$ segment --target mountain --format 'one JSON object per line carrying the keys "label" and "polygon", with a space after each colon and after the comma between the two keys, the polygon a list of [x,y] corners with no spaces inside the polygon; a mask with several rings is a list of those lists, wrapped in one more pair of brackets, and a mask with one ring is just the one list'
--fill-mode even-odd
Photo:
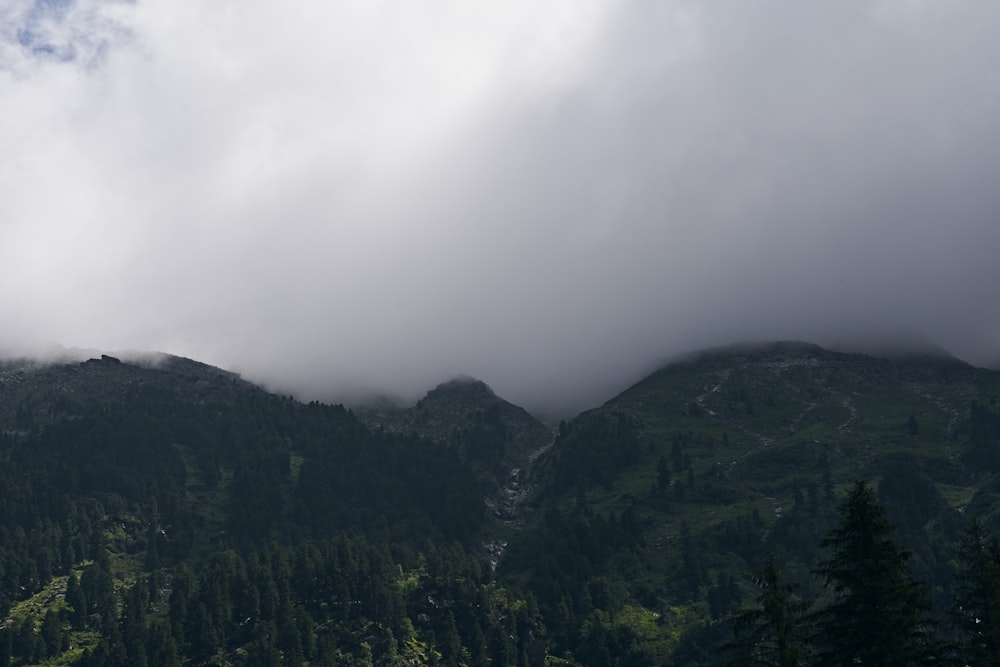
{"label": "mountain", "polygon": [[265,394],[263,390],[241,379],[239,375],[182,357],[162,354],[145,354],[123,362],[119,357],[103,355],[77,363],[50,363],[27,359],[0,360],[0,430],[8,430],[27,420],[39,426],[66,418],[76,410],[92,406],[108,406],[120,403],[137,392],[147,391],[166,392],[180,399],[193,402],[231,404],[243,397],[254,394]]}
{"label": "mountain", "polygon": [[[554,431],[523,409],[497,396],[487,384],[469,377],[461,377],[438,385],[409,409],[401,409],[390,404],[355,409],[359,418],[371,427],[389,432],[428,438],[456,452],[487,490],[486,503],[492,515],[508,526],[520,524],[523,513],[523,502],[530,487],[529,464],[553,442]],[[505,531],[501,530],[499,534],[488,540],[494,564],[503,550]]]}
{"label": "mountain", "polygon": [[411,408],[401,409],[391,405],[354,408],[362,421],[387,431],[419,435],[458,448],[464,458],[507,470],[526,465],[531,457],[551,442],[553,434],[551,429],[525,410],[497,396],[485,382],[466,377],[461,377],[440,384],[430,391]]}
{"label": "mountain", "polygon": [[877,355],[823,349],[807,343],[784,342],[721,347],[678,358],[600,406],[551,429],[477,380],[461,378],[437,386],[410,409],[387,404],[349,409],[273,395],[229,372],[170,355],[102,356],[74,363],[0,362],[0,666],[43,663],[91,665],[464,664],[489,665],[714,664],[732,628],[727,618],[756,599],[749,573],[762,567],[770,553],[802,598],[824,604],[832,595],[812,573],[824,557],[823,538],[838,522],[840,501],[860,480],[875,489],[941,619],[952,600],[957,544],[970,518],[979,518],[988,533],[1000,532],[1000,373],[968,365],[941,352],[910,348]]}
{"label": "mountain", "polygon": [[929,583],[940,612],[950,603],[954,544],[970,516],[981,517],[994,533],[1000,528],[1000,375],[941,354],[906,353],[882,357],[829,351],[807,343],[784,342],[733,346],[698,352],[669,364],[602,405],[562,425],[554,446],[539,458],[531,522],[511,542],[499,571],[535,593],[545,618],[559,620],[551,626],[553,653],[572,655],[582,663],[599,659],[601,649],[579,634],[587,626],[644,656],[671,655],[677,664],[709,664],[728,631],[724,619],[752,594],[743,575],[763,565],[767,552],[776,554],[805,598],[828,594],[811,574],[821,556],[820,541],[837,519],[838,502],[857,479],[875,485],[905,546],[913,551],[912,567],[919,578]]}
{"label": "mountain", "polygon": [[[343,407],[301,402],[270,394],[220,369],[174,357],[130,361],[104,356],[79,363],[5,362],[0,370],[0,647],[0,665],[27,665],[57,658],[64,664],[98,665],[175,664],[273,664],[456,661],[462,650],[499,655],[535,654],[541,626],[521,600],[498,589],[477,535],[489,521],[485,500],[489,492],[455,450],[423,437],[369,429]],[[467,649],[473,635],[485,638]]]}

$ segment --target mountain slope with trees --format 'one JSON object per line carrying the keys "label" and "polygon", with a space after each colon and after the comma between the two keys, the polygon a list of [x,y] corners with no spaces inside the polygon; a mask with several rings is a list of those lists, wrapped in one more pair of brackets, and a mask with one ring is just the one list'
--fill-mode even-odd
{"label": "mountain slope with trees", "polygon": [[[918,665],[943,656],[994,656],[1000,619],[992,599],[1000,588],[1000,407],[1000,375],[938,354],[885,358],[833,352],[800,342],[715,349],[675,361],[594,410],[561,424],[552,445],[548,428],[477,381],[463,379],[441,385],[410,410],[358,411],[273,395],[225,371],[175,357],[129,361],[108,357],[77,363],[3,362],[0,371],[0,664],[165,665],[387,664],[504,665],[708,665],[753,655],[758,664],[836,663],[846,643],[835,634],[838,605],[848,604],[856,563],[850,507],[863,508],[883,561],[902,578],[884,577],[887,593],[914,614],[909,642]],[[499,522],[489,503],[512,470],[533,494],[517,507],[519,522]],[[501,541],[507,548],[491,555],[483,544]]]}
{"label": "mountain slope with trees", "polygon": [[729,618],[757,595],[747,576],[765,566],[769,552],[781,563],[782,575],[803,599],[825,601],[830,595],[818,570],[832,546],[823,542],[838,521],[838,505],[859,480],[869,484],[883,504],[916,579],[927,584],[934,617],[946,618],[954,596],[956,546],[970,517],[980,517],[990,535],[1000,529],[1000,476],[992,458],[1000,449],[1000,430],[996,426],[1000,375],[939,354],[908,354],[887,358],[834,352],[804,343],[775,343],[708,350],[670,364],[606,403],[562,425],[555,445],[539,459],[532,522],[512,541],[499,571],[533,592],[552,633],[552,653],[586,665],[602,659],[603,652],[632,651],[633,664],[710,664],[731,634]]}
{"label": "mountain slope with trees", "polygon": [[[315,664],[363,662],[367,653],[390,663],[408,652],[459,660],[470,645],[483,652],[495,627],[505,630],[496,647],[516,656],[526,652],[528,630],[506,625],[519,616],[522,600],[508,600],[491,581],[491,570],[474,548],[474,536],[486,519],[484,488],[455,451],[419,437],[371,431],[341,406],[301,403],[265,392],[231,374],[173,357],[153,365],[133,364],[107,357],[78,364],[46,365],[9,363],[4,367],[0,486],[0,616],[7,618],[0,643],[0,664],[31,664],[72,650],[83,664],[140,664],[139,655],[174,655],[191,663],[254,664],[257,642],[287,664],[300,664],[300,654]],[[290,580],[300,566],[321,570],[337,569],[341,578],[317,592],[318,580]],[[453,620],[457,609],[483,609],[477,618]],[[331,549],[354,551],[358,556],[328,555]],[[302,623],[294,632],[281,623]]]}

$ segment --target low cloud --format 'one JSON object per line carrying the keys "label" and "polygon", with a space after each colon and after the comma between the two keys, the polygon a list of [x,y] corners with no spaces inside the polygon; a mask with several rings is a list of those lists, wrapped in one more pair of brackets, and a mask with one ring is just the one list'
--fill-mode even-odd
{"label": "low cloud", "polygon": [[8,348],[54,342],[103,350],[151,349],[191,356],[305,398],[342,398],[352,393],[387,391],[414,398],[434,384],[462,372],[488,381],[500,394],[530,407],[564,413],[598,403],[672,353],[745,339],[798,338],[828,343],[898,335],[925,338],[976,364],[1000,359],[999,247],[1000,97],[998,6],[987,1],[794,3],[593,2],[417,3],[139,2],[16,3],[0,14],[0,153],[1,344]]}

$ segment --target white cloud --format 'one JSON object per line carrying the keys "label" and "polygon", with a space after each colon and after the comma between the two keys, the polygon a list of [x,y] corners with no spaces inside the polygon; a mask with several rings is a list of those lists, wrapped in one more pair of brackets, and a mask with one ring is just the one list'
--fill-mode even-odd
{"label": "white cloud", "polygon": [[11,315],[0,336],[104,348],[154,348],[198,357],[307,395],[331,395],[344,385],[385,387],[412,394],[456,372],[478,375],[517,400],[575,406],[630,378],[651,361],[684,348],[750,337],[832,338],[898,327],[918,331],[972,359],[999,356],[1000,307],[989,291],[998,281],[995,175],[1000,152],[994,121],[1000,111],[1000,79],[992,30],[1000,12],[991,2],[686,2],[320,2],[16,2],[0,12],[0,267],[0,308]]}

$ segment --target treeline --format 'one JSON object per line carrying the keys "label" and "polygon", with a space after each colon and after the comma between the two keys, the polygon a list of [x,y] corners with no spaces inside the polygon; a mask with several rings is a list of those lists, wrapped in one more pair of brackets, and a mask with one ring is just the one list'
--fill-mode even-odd
{"label": "treeline", "polygon": [[397,665],[420,664],[459,665],[535,665],[544,650],[544,634],[534,605],[493,584],[490,566],[456,543],[442,548],[429,543],[421,549],[342,534],[330,540],[310,541],[294,546],[273,546],[241,555],[231,550],[219,552],[196,571],[184,563],[172,573],[154,572],[144,575],[116,594],[106,560],[88,565],[79,578],[70,575],[63,612],[49,611],[37,633],[30,623],[0,629],[0,667],[30,665],[65,651],[71,632],[95,631],[101,638],[74,664],[107,667],[179,666],[183,664],[274,665]]}
{"label": "treeline", "polygon": [[608,415],[601,413],[586,413],[569,422],[561,422],[552,451],[562,453],[557,457],[550,457],[546,460],[547,470],[543,470],[547,483],[542,492],[542,497],[551,497],[596,485],[609,489],[619,472],[627,466],[635,464],[641,458],[633,422],[626,414],[618,412]]}
{"label": "treeline", "polygon": [[[551,654],[570,664],[699,665],[719,663],[718,647],[728,640],[734,615],[756,595],[741,573],[764,562],[769,553],[781,564],[781,582],[815,603],[809,614],[830,604],[840,583],[824,577],[845,506],[839,502],[826,453],[816,457],[812,467],[764,493],[787,497],[772,519],[749,507],[733,511],[726,489],[734,488],[721,467],[696,466],[693,458],[728,446],[725,434],[720,442],[702,434],[678,433],[660,443],[637,447],[630,418],[614,414],[589,416],[561,429],[557,453],[542,472],[550,485],[536,500],[537,519],[512,540],[497,573],[534,595],[549,633]],[[965,515],[950,505],[915,452],[897,452],[875,463],[872,470],[881,478],[877,490],[864,487],[872,512],[879,515],[885,539],[907,545],[894,554],[912,585],[905,607],[920,613],[918,626],[927,628],[927,655],[910,654],[911,664],[939,664],[971,654],[948,617],[962,586],[963,527],[996,488],[995,482],[976,491]],[[832,626],[820,629],[821,615],[809,616],[808,645],[800,664],[808,664],[823,651]],[[994,412],[972,406],[970,432],[985,432]],[[960,483],[965,473],[956,462],[954,469],[935,467],[932,474],[948,483]],[[691,511],[727,516],[707,526],[700,526]],[[611,504],[598,493],[597,506],[591,505],[596,485],[613,492]],[[638,460],[646,474],[629,478],[621,474]],[[636,610],[647,610],[647,617],[638,620]],[[659,517],[675,515],[668,523]]]}
{"label": "treeline", "polygon": [[53,575],[66,575],[74,564],[97,558],[103,547],[130,556],[146,555],[148,568],[180,563],[219,548],[247,549],[333,535],[344,529],[403,539],[467,541],[484,519],[483,491],[453,451],[423,440],[371,432],[341,406],[305,405],[261,392],[238,396],[225,405],[186,400],[170,392],[148,389],[133,391],[121,405],[96,407],[59,400],[59,418],[21,431],[3,434],[0,448],[0,616],[5,615],[11,604],[38,592]]}
{"label": "treeline", "polygon": [[819,599],[805,600],[797,595],[797,585],[789,583],[774,555],[770,555],[764,568],[751,577],[758,591],[753,603],[727,618],[735,636],[721,648],[733,664],[773,665],[778,667],[860,665],[884,666],[939,665],[1000,665],[1000,542],[987,535],[980,521],[972,520],[956,549],[954,597],[946,619],[935,616],[927,585],[911,573],[909,552],[896,542],[892,525],[874,490],[859,481],[839,507],[840,522],[828,532],[821,545],[829,555],[812,571],[825,588]]}
{"label": "treeline", "polygon": [[464,423],[456,427],[449,436],[449,446],[459,453],[465,460],[484,467],[496,469],[506,454],[512,436],[502,417],[499,405],[493,404],[482,410],[475,410]]}
{"label": "treeline", "polygon": [[[965,463],[981,474],[993,469],[1000,442],[998,412],[974,402],[964,432],[969,444],[963,455],[929,464],[918,451],[897,451],[876,460],[864,475],[881,479],[876,491],[860,484],[839,504],[827,455],[812,456],[810,446],[754,452],[753,496],[727,465],[705,463],[731,448],[727,433],[674,432],[652,442],[634,417],[622,412],[588,413],[560,428],[559,439],[536,472],[535,515],[510,541],[496,572],[476,554],[486,512],[476,472],[498,464],[512,440],[496,410],[477,413],[445,444],[367,429],[347,409],[247,391],[215,403],[149,386],[105,406],[53,398],[50,419],[27,407],[16,412],[16,427],[0,436],[0,667],[21,667],[54,659],[85,665],[463,664],[468,665],[702,665],[730,661],[740,664],[996,664],[1000,554],[990,523],[963,528],[969,515],[989,521],[1000,482],[984,478],[962,513],[942,496],[943,485],[968,486]],[[50,599],[26,614],[24,602],[45,588]],[[766,562],[749,583],[741,574]]]}
{"label": "treeline", "polygon": [[[655,570],[643,559],[645,527],[638,524],[635,513],[601,515],[580,502],[568,513],[549,506],[536,532],[511,545],[500,574],[518,580],[536,600],[548,633],[550,654],[571,665],[611,665],[628,666],[733,664],[746,665],[1000,665],[1000,545],[977,520],[949,547],[951,575],[945,603],[931,595],[931,587],[914,573],[912,553],[896,541],[896,531],[876,490],[858,482],[835,508],[821,500],[819,510],[783,522],[784,532],[770,531],[762,541],[765,523],[751,512],[698,534],[682,521],[676,544],[665,557],[673,561],[666,580],[651,578]],[[672,639],[664,635],[664,623],[678,624],[673,600],[706,612],[680,624],[681,634]],[[738,562],[767,562],[748,582],[740,579]],[[810,516],[817,529],[808,533],[788,531],[789,527],[806,525]],[[638,617],[635,609],[657,610],[653,616]],[[799,586],[804,574],[811,586]]]}
{"label": "treeline", "polygon": [[[537,664],[546,644],[535,604],[492,584],[492,567],[473,553],[472,537],[485,519],[482,487],[454,449],[413,437],[371,431],[340,405],[306,404],[256,391],[233,393],[223,403],[152,386],[139,387],[112,403],[75,401],[58,394],[34,399],[38,405],[52,405],[48,419],[28,419],[39,407],[24,408],[16,428],[0,436],[0,667],[29,665],[55,658],[84,665],[277,664],[529,664]],[[27,612],[23,602],[45,589],[48,595]],[[77,645],[91,646],[81,657]]]}
{"label": "treeline", "polygon": [[966,457],[970,464],[991,472],[1000,472],[1000,412],[994,411],[988,406],[979,404],[976,400],[970,404],[970,417],[968,423],[969,446]]}
{"label": "treeline", "polygon": [[[643,542],[642,528],[633,512],[626,511],[621,516],[597,514],[581,502],[568,516],[550,506],[540,525],[535,527],[531,535],[511,544],[501,564],[500,577],[515,579],[537,599],[551,639],[550,649],[557,656],[569,652],[584,664],[597,664],[581,642],[580,629],[587,618],[596,611],[614,614],[626,602],[627,590],[606,574],[611,570],[618,570],[620,574],[638,577],[642,569],[635,556]],[[612,625],[605,620],[591,622],[611,629]],[[595,645],[594,650],[601,651],[607,646]]]}

